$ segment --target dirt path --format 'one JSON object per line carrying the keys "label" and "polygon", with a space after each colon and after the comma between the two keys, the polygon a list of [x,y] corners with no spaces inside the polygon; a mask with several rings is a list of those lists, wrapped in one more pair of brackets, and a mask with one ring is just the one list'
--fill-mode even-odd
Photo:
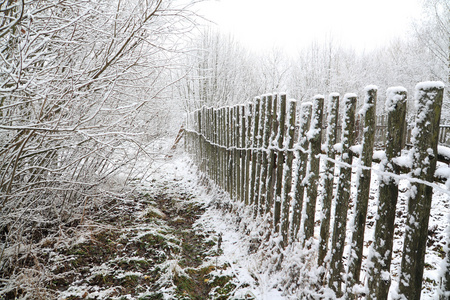
{"label": "dirt path", "polygon": [[[47,279],[42,285],[42,289],[32,297],[39,299],[220,299],[229,299],[228,295],[235,287],[230,276],[221,276],[222,271],[228,265],[216,265],[215,257],[221,252],[217,245],[217,233],[208,231],[195,222],[205,210],[205,204],[199,202],[190,194],[177,190],[177,182],[162,182],[157,193],[138,193],[128,199],[118,199],[108,202],[107,206],[102,208],[106,213],[98,214],[98,219],[90,219],[73,230],[73,236],[61,236],[61,239],[53,239],[44,244],[33,259],[48,270]],[[6,299],[13,299],[26,292],[17,289],[6,295]]]}

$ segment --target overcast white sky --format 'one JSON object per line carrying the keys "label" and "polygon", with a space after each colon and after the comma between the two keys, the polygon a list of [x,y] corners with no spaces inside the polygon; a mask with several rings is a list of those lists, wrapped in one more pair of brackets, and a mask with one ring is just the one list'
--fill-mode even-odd
{"label": "overcast white sky", "polygon": [[404,35],[408,29],[411,22],[411,17],[417,17],[420,12],[420,0],[219,0],[202,3],[200,13],[218,25],[225,32],[230,32],[243,44],[254,50],[263,49],[271,49],[275,44],[287,50],[288,53],[295,53],[298,49],[308,45],[313,41],[320,41],[331,35],[334,41],[358,50],[372,49],[389,41],[394,37]]}

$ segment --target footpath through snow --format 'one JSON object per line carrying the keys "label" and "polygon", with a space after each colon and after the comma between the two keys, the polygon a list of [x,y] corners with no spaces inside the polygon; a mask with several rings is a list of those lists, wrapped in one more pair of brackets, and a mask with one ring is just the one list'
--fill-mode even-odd
{"label": "footpath through snow", "polygon": [[[334,299],[333,293],[328,289],[317,285],[320,270],[313,263],[316,259],[316,249],[306,250],[296,243],[285,250],[279,250],[279,237],[267,234],[271,231],[264,220],[254,219],[252,210],[239,203],[232,202],[225,194],[211,186],[206,178],[200,178],[196,168],[184,154],[178,153],[173,158],[160,154],[151,164],[145,159],[136,166],[139,172],[135,173],[133,183],[128,185],[130,197],[118,197],[102,202],[101,213],[94,218],[87,219],[73,231],[64,231],[59,238],[42,241],[34,251],[36,261],[46,268],[45,277],[32,276],[18,287],[11,286],[8,293],[3,295],[8,299],[21,294],[44,299],[245,299],[271,300],[308,298],[315,299]],[[449,225],[447,217],[450,212],[448,195],[439,192],[434,195],[422,299],[435,299],[439,277],[439,265],[444,252],[444,228]],[[392,268],[394,288],[401,255],[401,245],[397,243],[394,247],[394,257]],[[367,242],[372,238],[375,208],[372,204],[368,213]],[[402,239],[404,217],[398,214],[397,241]],[[373,176],[371,203],[376,203],[373,196],[378,176]],[[406,193],[405,182],[400,183],[401,194]],[[400,199],[399,205],[405,209],[405,201]],[[367,255],[368,242],[363,254]],[[43,287],[36,291],[35,285]]]}
{"label": "footpath through snow", "polygon": [[[195,200],[204,205],[205,210],[193,226],[212,233],[215,242],[219,241],[220,255],[213,258],[218,266],[228,266],[220,270],[220,275],[229,277],[233,287],[226,296],[230,299],[297,299],[305,297],[316,299],[335,299],[334,294],[327,288],[317,286],[320,271],[313,263],[316,259],[315,247],[307,251],[296,243],[283,251],[278,248],[278,237],[268,236],[269,229],[263,219],[254,219],[252,210],[239,203],[233,202],[219,190],[215,189],[206,178],[200,179],[195,166],[182,154],[174,158],[156,161],[153,167],[155,171],[148,177],[147,182],[177,182],[177,186],[192,196]],[[445,228],[449,226],[450,206],[448,194],[435,190],[430,220],[430,225],[422,294],[422,299],[436,299],[441,272],[441,263],[445,253]],[[400,188],[399,211],[396,222],[395,241],[391,270],[393,277],[390,298],[395,295],[400,264],[405,219],[406,201],[408,190],[407,180],[400,180]],[[368,255],[368,248],[373,237],[376,197],[376,190],[378,186],[378,178],[375,174],[372,179],[364,255]],[[356,193],[356,187],[353,182],[352,193]],[[348,255],[348,245],[343,256]],[[353,217],[349,210],[349,220]],[[366,265],[363,265],[363,277]],[[374,163],[374,169],[379,166]],[[145,182],[141,188],[146,188]]]}
{"label": "footpath through snow", "polygon": [[[180,178],[200,202],[205,203],[207,208],[196,224],[207,230],[216,232],[217,236],[222,236],[221,249],[224,253],[215,259],[221,264],[229,265],[225,273],[233,277],[233,282],[236,286],[230,299],[245,299],[251,295],[256,299],[301,299],[305,298],[320,299],[335,299],[333,292],[329,289],[317,285],[320,270],[315,266],[316,257],[315,246],[310,250],[305,250],[298,244],[294,244],[285,250],[280,250],[278,246],[278,237],[268,236],[270,229],[264,220],[254,219],[252,210],[239,203],[233,202],[224,194],[210,185],[206,178],[199,182],[195,166],[191,165],[188,158],[179,157],[169,162],[163,167],[167,172],[159,174]],[[450,226],[450,198],[448,193],[441,191],[447,189],[442,185],[442,190],[434,190],[428,235],[428,239],[421,299],[436,299],[442,273],[442,262],[445,255],[446,228]],[[395,297],[402,253],[402,245],[407,207],[408,181],[404,179],[399,181],[399,195],[398,210],[394,235],[395,235],[391,273],[393,277],[389,299]],[[373,237],[377,199],[378,177],[375,173],[372,178],[364,253],[366,257]],[[353,170],[352,194],[356,193],[354,178],[357,170]],[[344,258],[348,256],[349,249],[347,240]],[[353,218],[353,209],[349,209],[349,220]],[[366,265],[363,265],[362,280],[364,280]],[[378,169],[378,164],[373,164],[374,169]],[[347,230],[353,230],[350,225]],[[351,202],[349,208],[355,204]]]}
{"label": "footpath through snow", "polygon": [[[150,163],[145,157],[137,165],[131,181],[126,186],[126,196],[112,193],[92,206],[83,221],[70,228],[64,228],[58,237],[48,237],[32,248],[30,261],[25,264],[22,270],[26,277],[11,278],[6,286],[0,288],[0,299],[203,299],[284,299],[279,291],[271,288],[272,283],[264,278],[259,278],[249,271],[247,265],[240,264],[248,258],[247,245],[242,244],[242,236],[237,230],[236,221],[225,207],[230,204],[225,196],[200,184],[196,169],[182,153],[173,158],[160,154]],[[122,185],[120,179],[131,175],[125,170],[110,187],[112,192]]]}

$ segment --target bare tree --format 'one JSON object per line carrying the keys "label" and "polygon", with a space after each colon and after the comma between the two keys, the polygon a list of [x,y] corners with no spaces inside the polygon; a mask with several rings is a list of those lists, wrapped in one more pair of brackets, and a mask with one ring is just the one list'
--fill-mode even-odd
{"label": "bare tree", "polygon": [[[432,80],[439,80],[445,83],[448,87],[450,83],[450,5],[448,1],[444,0],[425,0],[423,3],[423,14],[421,19],[414,24],[415,33],[418,40],[422,45],[424,45],[434,59],[429,60],[428,64],[433,76]],[[449,101],[450,97],[450,92],[448,88],[446,94],[446,99],[443,104],[442,113],[445,119],[449,119],[450,109]]]}
{"label": "bare tree", "polygon": [[196,109],[204,105],[215,106],[236,103],[241,103],[252,98],[256,95],[270,91],[263,82],[264,75],[267,70],[258,55],[253,55],[237,42],[233,36],[221,33],[210,27],[206,27],[198,34],[188,46],[189,50],[186,54],[185,62],[186,68],[183,72],[187,75],[178,83],[178,93],[183,101],[186,110],[189,111]]}
{"label": "bare tree", "polygon": [[195,15],[188,10],[196,1],[188,1],[183,4],[173,1],[151,0],[2,0],[0,7],[0,274],[6,274],[20,265],[21,248],[11,248],[18,243],[31,243],[55,232],[59,225],[69,222],[80,222],[81,214],[92,205],[92,198],[102,191],[97,187],[124,165],[133,164],[138,154],[143,152],[147,137],[153,137],[161,133],[156,124],[161,121],[168,88],[172,84],[171,73],[175,66],[182,34],[193,29]]}

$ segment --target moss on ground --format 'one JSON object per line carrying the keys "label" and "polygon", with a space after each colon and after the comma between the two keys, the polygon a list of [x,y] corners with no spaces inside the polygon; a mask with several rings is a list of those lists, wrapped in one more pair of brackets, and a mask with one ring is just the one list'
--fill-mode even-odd
{"label": "moss on ground", "polygon": [[[131,296],[137,299],[163,299],[162,289],[172,288],[175,299],[229,299],[236,286],[230,276],[215,276],[216,266],[204,264],[217,254],[216,243],[210,233],[199,232],[193,228],[194,223],[204,211],[203,205],[188,201],[190,194],[179,198],[162,194],[157,196],[141,195],[147,205],[153,205],[141,219],[122,218],[118,219],[119,226],[113,227],[93,233],[88,240],[65,249],[58,249],[58,255],[65,257],[55,266],[53,280],[48,282],[47,288],[56,291],[65,291],[74,286],[87,286],[92,288],[83,293],[73,294],[65,299],[96,299],[90,293],[97,290],[111,290],[110,298],[118,299]],[[170,271],[162,267],[168,260],[177,261],[178,269]],[[173,272],[171,283],[164,282],[161,277],[168,272]],[[111,218],[106,218],[106,224],[112,224]],[[218,267],[226,270],[226,265]],[[149,228],[146,232],[143,228]]]}

